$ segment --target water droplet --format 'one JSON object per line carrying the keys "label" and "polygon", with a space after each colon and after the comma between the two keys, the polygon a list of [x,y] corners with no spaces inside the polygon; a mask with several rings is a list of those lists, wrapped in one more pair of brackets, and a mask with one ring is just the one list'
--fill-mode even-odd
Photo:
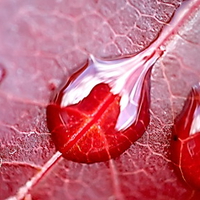
{"label": "water droplet", "polygon": [[178,175],[188,184],[193,188],[200,190],[200,83],[199,85],[194,86],[188,97],[186,101],[183,109],[179,116],[175,119],[173,133],[172,138],[171,149],[172,159],[175,164]]}
{"label": "water droplet", "polygon": [[6,71],[3,65],[0,63],[0,83],[1,83],[3,79],[4,79],[6,75]]}
{"label": "water droplet", "polygon": [[91,56],[86,66],[78,72],[74,74],[54,96],[47,108],[47,123],[53,139],[58,150],[62,153],[65,158],[78,162],[91,163],[105,161],[118,156],[131,146],[132,143],[142,136],[149,123],[150,87],[150,77],[152,66],[162,53],[160,50],[149,55],[145,52],[132,58],[122,59],[110,61],[105,61],[99,60]]}
{"label": "water droplet", "polygon": [[52,82],[50,83],[49,83],[48,87],[50,91],[54,91],[56,88],[56,84]]}

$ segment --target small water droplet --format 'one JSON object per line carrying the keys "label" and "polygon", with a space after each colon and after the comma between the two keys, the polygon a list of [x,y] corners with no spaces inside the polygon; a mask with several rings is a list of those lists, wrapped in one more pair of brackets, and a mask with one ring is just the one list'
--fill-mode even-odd
{"label": "small water droplet", "polygon": [[50,83],[49,83],[48,87],[50,91],[54,91],[56,88],[56,84],[52,82]]}
{"label": "small water droplet", "polygon": [[188,97],[186,101],[183,109],[179,116],[175,119],[173,133],[172,137],[171,150],[172,159],[175,164],[177,172],[181,179],[183,178],[185,182],[195,189],[200,190],[200,160],[200,125],[199,127],[200,121],[200,84],[196,84],[198,85],[194,86]]}
{"label": "small water droplet", "polygon": [[0,63],[0,84],[2,82],[6,75],[6,71],[3,65]]}
{"label": "small water droplet", "polygon": [[150,54],[142,53],[132,58],[109,61],[98,60],[91,55],[89,60],[88,65],[68,79],[64,86],[60,91],[56,93],[47,108],[47,121],[49,130],[51,131],[52,137],[58,150],[62,153],[65,158],[78,162],[91,163],[105,161],[118,156],[131,146],[132,143],[142,136],[149,123],[150,89],[150,77],[152,66],[162,53],[160,50]]}

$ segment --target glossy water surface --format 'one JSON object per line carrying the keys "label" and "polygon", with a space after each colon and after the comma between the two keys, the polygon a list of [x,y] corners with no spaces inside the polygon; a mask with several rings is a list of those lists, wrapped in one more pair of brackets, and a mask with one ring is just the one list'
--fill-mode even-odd
{"label": "glossy water surface", "polygon": [[173,132],[171,150],[172,156],[172,160],[174,161],[178,174],[183,180],[193,188],[200,190],[200,83],[199,85],[194,86],[188,97],[186,101],[183,109],[180,115],[176,119],[174,124],[174,128]]}

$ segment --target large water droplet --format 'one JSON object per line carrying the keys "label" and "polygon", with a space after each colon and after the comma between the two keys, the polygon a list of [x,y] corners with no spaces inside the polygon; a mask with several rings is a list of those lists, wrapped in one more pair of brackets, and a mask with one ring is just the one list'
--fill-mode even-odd
{"label": "large water droplet", "polygon": [[81,70],[73,75],[55,95],[51,101],[47,108],[47,117],[48,127],[52,134],[52,137],[58,150],[68,159],[73,161],[89,163],[104,161],[116,157],[129,148],[132,143],[142,136],[149,123],[150,87],[150,76],[152,66],[162,53],[159,49],[159,51],[155,51],[150,54],[143,53],[132,58],[109,61],[98,60],[91,55],[87,65]]}
{"label": "large water droplet", "polygon": [[196,189],[200,190],[200,82],[198,85],[194,86],[188,97],[186,101],[183,109],[179,116],[176,119],[174,123],[174,127],[171,147],[172,159],[174,162],[179,176],[187,183],[192,187]]}

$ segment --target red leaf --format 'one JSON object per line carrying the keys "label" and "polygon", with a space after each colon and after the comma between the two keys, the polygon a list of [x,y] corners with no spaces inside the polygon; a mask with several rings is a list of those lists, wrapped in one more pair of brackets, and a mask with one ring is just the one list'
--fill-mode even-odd
{"label": "red leaf", "polygon": [[[183,14],[177,11],[174,19],[170,24],[166,24],[171,18],[179,5],[179,0],[157,0],[102,1],[89,0],[59,1],[50,0],[36,1],[20,0],[16,1],[10,0],[1,0],[0,5],[0,40],[1,68],[6,71],[0,83],[0,199],[53,199],[130,199],[199,199],[200,193],[185,186],[176,174],[170,160],[170,149],[171,129],[174,119],[180,112],[191,87],[200,80],[199,33],[199,8],[200,0],[184,1],[187,6],[181,5],[180,10]],[[151,82],[151,114],[150,125],[142,138],[132,145],[130,149],[117,159],[91,165],[75,163],[62,158],[56,151],[46,125],[46,107],[49,101],[53,89],[58,87],[66,76],[70,75],[85,63],[88,57],[88,53],[100,58],[107,58],[112,59],[117,57],[132,56],[147,48],[154,40],[158,46],[162,45],[166,50],[163,56],[153,67]],[[167,29],[165,37],[161,38],[160,32],[163,27]]]}

